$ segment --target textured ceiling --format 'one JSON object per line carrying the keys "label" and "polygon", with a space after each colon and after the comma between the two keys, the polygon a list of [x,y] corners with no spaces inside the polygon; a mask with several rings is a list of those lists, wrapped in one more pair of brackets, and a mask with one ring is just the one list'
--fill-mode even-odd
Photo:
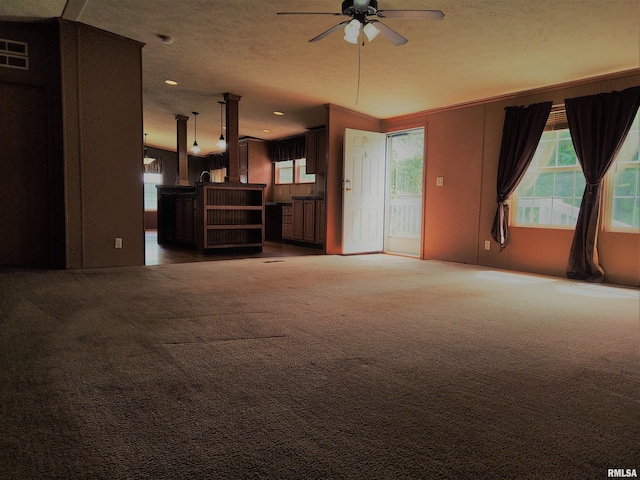
{"label": "textured ceiling", "polygon": [[[149,145],[175,149],[175,114],[191,115],[192,110],[200,112],[197,123],[198,141],[205,153],[213,152],[220,132],[220,100],[226,91],[242,96],[240,103],[240,136],[274,139],[296,134],[325,122],[323,104],[330,103],[379,118],[387,118],[640,67],[640,0],[379,0],[379,9],[441,9],[445,14],[444,20],[382,19],[384,23],[409,39],[407,45],[395,46],[381,36],[361,47],[344,42],[341,30],[314,44],[307,41],[346,18],[326,15],[300,16],[277,16],[276,11],[339,12],[341,0],[68,0],[3,0],[0,4],[0,19],[62,16],[74,20],[143,42],[144,127]],[[157,34],[169,35],[176,40],[171,46],[161,42]],[[188,143],[193,142],[193,120],[189,121]],[[174,88],[164,84],[166,78],[179,82]],[[272,111],[281,109],[286,115],[277,118]]]}

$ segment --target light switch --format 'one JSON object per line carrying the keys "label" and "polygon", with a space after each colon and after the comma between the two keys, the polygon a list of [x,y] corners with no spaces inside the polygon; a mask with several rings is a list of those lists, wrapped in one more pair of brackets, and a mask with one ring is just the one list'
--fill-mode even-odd
{"label": "light switch", "polygon": [[442,176],[436,178],[436,186],[443,186],[444,184],[444,177],[440,177]]}

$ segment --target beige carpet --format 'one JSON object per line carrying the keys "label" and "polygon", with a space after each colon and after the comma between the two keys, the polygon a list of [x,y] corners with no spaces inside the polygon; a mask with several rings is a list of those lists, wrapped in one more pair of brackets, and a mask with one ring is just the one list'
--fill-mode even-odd
{"label": "beige carpet", "polygon": [[637,290],[576,283],[560,278],[526,275],[455,264],[375,255],[346,257],[320,256],[239,260],[98,270],[36,272],[0,271],[0,479],[606,479],[608,468],[636,468],[640,472],[640,298]]}

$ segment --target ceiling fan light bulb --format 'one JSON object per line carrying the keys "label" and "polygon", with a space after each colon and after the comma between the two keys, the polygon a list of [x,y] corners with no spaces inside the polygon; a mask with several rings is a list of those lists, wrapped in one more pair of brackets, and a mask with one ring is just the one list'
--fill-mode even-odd
{"label": "ceiling fan light bulb", "polygon": [[360,20],[354,19],[348,23],[345,27],[344,32],[345,30],[344,40],[348,42],[353,44],[357,44],[359,39],[359,35],[361,26]]}
{"label": "ceiling fan light bulb", "polygon": [[376,28],[374,24],[372,23],[368,23],[364,26],[363,30],[369,42],[373,41],[380,32],[380,30]]}
{"label": "ceiling fan light bulb", "polygon": [[358,42],[358,37],[350,36],[346,35],[343,37],[346,42],[353,44],[357,44]]}
{"label": "ceiling fan light bulb", "polygon": [[360,27],[361,29],[361,24],[359,20],[355,19],[352,19],[345,27],[345,34],[347,35],[351,34],[352,35],[359,33]]}

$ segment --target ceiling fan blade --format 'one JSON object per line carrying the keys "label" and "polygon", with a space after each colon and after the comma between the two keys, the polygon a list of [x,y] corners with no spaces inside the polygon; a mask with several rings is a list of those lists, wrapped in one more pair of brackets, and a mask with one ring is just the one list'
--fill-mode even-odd
{"label": "ceiling fan blade", "polygon": [[382,32],[380,33],[393,43],[398,46],[406,44],[409,40],[407,39],[384,24],[376,20],[372,20],[372,21],[368,23],[374,23],[376,28]]}
{"label": "ceiling fan blade", "polygon": [[421,19],[442,20],[444,17],[444,13],[439,10],[381,10],[377,12],[377,16],[381,18],[400,18]]}
{"label": "ceiling fan blade", "polygon": [[344,15],[341,11],[341,13],[318,12],[317,12],[278,12],[275,14],[280,15],[323,15],[340,16]]}
{"label": "ceiling fan blade", "polygon": [[309,42],[316,42],[326,37],[330,34],[337,30],[338,30],[351,21],[349,20],[342,22],[329,29],[317,36],[309,40]]}

